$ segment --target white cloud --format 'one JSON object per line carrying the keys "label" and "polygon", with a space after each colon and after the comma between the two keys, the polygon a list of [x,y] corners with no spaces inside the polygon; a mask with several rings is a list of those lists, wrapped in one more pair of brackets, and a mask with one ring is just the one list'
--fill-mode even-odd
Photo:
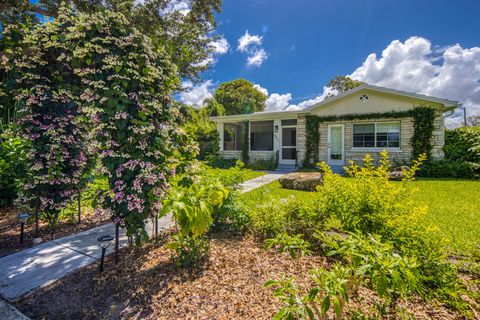
{"label": "white cloud", "polygon": [[290,93],[284,94],[273,93],[267,98],[266,103],[266,111],[281,111],[286,109],[289,105],[290,99],[291,101],[292,96]]}
{"label": "white cloud", "polygon": [[[371,84],[420,93],[461,101],[466,108],[468,115],[480,114],[480,47],[463,48],[458,44],[440,48],[433,48],[429,40],[419,37],[412,37],[403,42],[396,40],[391,42],[383,51],[380,58],[374,53],[370,54],[361,66],[354,71],[350,76],[355,79],[367,82]],[[454,126],[460,123],[463,112],[458,111],[454,116],[446,118],[447,125]]]}
{"label": "white cloud", "polygon": [[313,98],[305,100],[296,105],[291,105],[286,109],[289,110],[299,110],[307,108],[315,104],[324,100],[327,95],[332,94],[336,94],[339,92],[329,87],[325,86],[324,85],[322,94],[318,95]]}
{"label": "white cloud", "polygon": [[222,36],[210,44],[213,53],[216,54],[220,55],[225,54],[227,53],[230,47],[230,46],[227,40]]}
{"label": "white cloud", "polygon": [[258,67],[259,66],[266,60],[268,56],[265,50],[263,49],[259,49],[254,51],[248,56],[247,61],[247,67],[256,66]]}
{"label": "white cloud", "polygon": [[253,84],[253,87],[265,95],[268,96],[268,91],[267,89],[263,87],[258,84]]}
{"label": "white cloud", "polygon": [[238,45],[237,50],[241,52],[249,52],[251,46],[255,46],[256,45],[261,46],[263,37],[258,35],[250,35],[247,29],[245,33],[245,34],[238,39]]}
{"label": "white cloud", "polygon": [[250,35],[246,29],[245,34],[241,36],[238,40],[238,44],[237,51],[243,52],[248,54],[246,65],[249,67],[255,66],[258,67],[267,59],[268,55],[264,49],[260,47],[263,41],[263,37],[258,35]]}
{"label": "white cloud", "polygon": [[212,80],[208,80],[195,86],[189,81],[183,82],[182,86],[187,90],[180,93],[180,100],[181,102],[191,106],[200,107],[202,106],[205,99],[212,97],[211,91],[213,84]]}
{"label": "white cloud", "polygon": [[191,0],[171,0],[173,1],[169,1],[166,7],[161,13],[165,14],[169,14],[177,11],[183,15],[187,15],[191,10]]}

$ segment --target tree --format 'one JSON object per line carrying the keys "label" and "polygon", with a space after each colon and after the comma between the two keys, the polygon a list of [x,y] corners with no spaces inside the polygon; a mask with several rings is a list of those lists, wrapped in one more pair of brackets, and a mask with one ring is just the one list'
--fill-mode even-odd
{"label": "tree", "polygon": [[243,79],[237,79],[232,81],[223,83],[217,88],[214,94],[215,100],[223,106],[225,110],[225,115],[251,113],[265,110],[267,96],[254,87],[254,86],[250,81]]}
{"label": "tree", "polygon": [[470,126],[480,126],[480,115],[472,115],[467,118],[467,125]]}
{"label": "tree", "polygon": [[[100,12],[105,9],[123,14],[137,30],[150,37],[155,47],[167,52],[178,69],[180,77],[196,78],[201,71],[205,70],[209,67],[208,58],[214,48],[210,45],[217,39],[212,34],[216,27],[214,13],[220,11],[221,5],[221,0],[192,0],[188,10],[175,10],[176,0],[146,0],[141,2],[133,0],[72,0],[67,1],[74,6],[78,12],[89,13]],[[36,2],[28,0],[7,0],[0,2],[0,23],[4,26],[11,23],[22,23],[27,20],[39,23],[38,15],[48,18],[54,18],[58,17],[61,4],[66,1],[58,0],[40,0]]]}
{"label": "tree", "polygon": [[[347,76],[336,76],[335,78],[331,79],[327,85],[327,87],[328,87],[334,90],[339,94],[345,92],[361,85],[365,83],[362,82],[357,80],[354,80]],[[335,96],[336,94],[331,93],[326,96],[326,98],[329,98]]]}

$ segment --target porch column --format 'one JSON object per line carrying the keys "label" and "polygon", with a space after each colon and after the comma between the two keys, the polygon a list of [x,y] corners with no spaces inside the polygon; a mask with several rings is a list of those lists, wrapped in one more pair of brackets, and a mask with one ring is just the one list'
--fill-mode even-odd
{"label": "porch column", "polygon": [[219,151],[224,151],[224,123],[217,123],[217,132],[219,135]]}
{"label": "porch column", "polygon": [[281,121],[280,119],[276,119],[273,123],[274,129],[273,127],[274,136],[273,147],[274,155],[276,155],[276,151],[281,152]]}

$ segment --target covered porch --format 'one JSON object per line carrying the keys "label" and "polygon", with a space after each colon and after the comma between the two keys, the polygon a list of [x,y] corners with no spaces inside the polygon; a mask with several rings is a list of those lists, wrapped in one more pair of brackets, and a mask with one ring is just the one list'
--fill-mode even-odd
{"label": "covered porch", "polygon": [[265,161],[275,161],[279,167],[299,167],[298,132],[298,125],[297,112],[283,112],[279,113],[269,112],[264,112],[245,115],[241,115],[217,117],[210,118],[217,123],[217,129],[219,136],[219,154],[226,159],[242,159],[242,151],[244,147],[248,146],[248,163],[254,163],[260,160]]}

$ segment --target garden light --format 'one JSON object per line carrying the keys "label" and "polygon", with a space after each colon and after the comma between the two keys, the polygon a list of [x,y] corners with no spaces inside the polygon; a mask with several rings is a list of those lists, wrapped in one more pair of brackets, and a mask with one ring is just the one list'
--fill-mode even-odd
{"label": "garden light", "polygon": [[21,213],[17,215],[17,219],[18,217],[20,221],[20,229],[21,227],[20,236],[20,244],[23,244],[24,238],[24,226],[27,220],[30,216],[28,213]]}
{"label": "garden light", "polygon": [[106,249],[110,246],[112,240],[114,239],[113,236],[109,235],[102,235],[97,239],[99,242],[100,246],[102,250],[100,268],[100,272],[103,272],[104,268],[104,261]]}

